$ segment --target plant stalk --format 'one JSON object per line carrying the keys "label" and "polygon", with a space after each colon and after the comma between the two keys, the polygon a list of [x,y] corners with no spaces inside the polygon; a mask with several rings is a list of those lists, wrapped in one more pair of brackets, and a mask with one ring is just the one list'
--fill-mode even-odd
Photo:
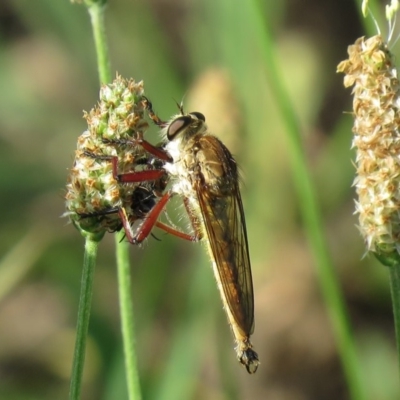
{"label": "plant stalk", "polygon": [[390,283],[392,303],[393,309],[396,340],[398,357],[399,369],[400,372],[400,264],[396,264],[389,267],[390,275]]}
{"label": "plant stalk", "polygon": [[83,375],[85,356],[86,342],[90,316],[92,293],[94,273],[97,254],[98,242],[87,235],[85,243],[85,250],[82,275],[81,288],[78,312],[76,338],[70,386],[69,400],[79,400],[81,396],[82,379]]}
{"label": "plant stalk", "polygon": [[316,192],[308,168],[301,138],[301,132],[298,120],[288,94],[283,84],[276,61],[276,57],[273,53],[273,47],[272,39],[264,21],[262,8],[259,0],[250,1],[253,7],[256,36],[262,39],[261,45],[262,53],[272,91],[278,107],[284,117],[283,120],[285,124],[289,150],[298,199],[306,233],[311,250],[314,256],[319,281],[325,301],[327,309],[331,319],[338,348],[352,400],[366,399],[361,377],[361,370],[353,337],[351,331],[348,314],[338,280],[328,251],[327,244],[323,231],[321,214],[316,199]]}
{"label": "plant stalk", "polygon": [[92,28],[96,52],[97,58],[97,62],[100,84],[105,84],[111,81],[111,70],[110,66],[108,50],[106,33],[105,26],[105,9],[106,5],[105,2],[99,1],[97,2],[91,2],[87,6],[91,21]]}
{"label": "plant stalk", "polygon": [[[119,294],[121,318],[121,325],[125,360],[127,384],[129,400],[140,400],[141,396],[139,376],[137,366],[135,346],[134,317],[131,294],[131,281],[129,259],[129,250],[128,245],[124,240],[124,235],[116,235],[116,256],[118,275]],[[92,3],[88,8],[91,19],[97,57],[98,68],[100,83],[104,84],[111,81],[111,75],[104,19],[105,4],[102,2]]]}
{"label": "plant stalk", "polygon": [[122,332],[124,347],[125,362],[128,390],[129,400],[141,400],[140,385],[135,347],[134,313],[131,292],[131,280],[129,258],[128,248],[129,244],[122,240],[125,238],[123,233],[115,235],[117,253],[116,251],[118,275],[119,297],[121,317]]}

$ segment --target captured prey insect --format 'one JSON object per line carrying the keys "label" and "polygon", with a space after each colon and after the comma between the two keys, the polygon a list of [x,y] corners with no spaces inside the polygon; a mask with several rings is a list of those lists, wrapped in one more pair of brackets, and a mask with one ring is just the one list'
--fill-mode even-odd
{"label": "captured prey insect", "polygon": [[245,217],[239,186],[239,177],[237,164],[230,152],[218,138],[209,134],[204,115],[198,112],[186,114],[180,105],[180,113],[167,122],[160,120],[153,110],[151,102],[147,100],[147,109],[152,120],[163,129],[166,141],[164,147],[166,154],[161,157],[172,185],[148,214],[142,225],[147,227],[143,230],[148,233],[157,222],[158,217],[170,198],[176,194],[181,196],[195,232],[194,240],[205,239],[213,264],[213,268],[218,287],[237,346],[236,350],[238,359],[246,368],[250,374],[255,373],[259,364],[258,354],[252,348],[250,337],[254,330],[254,296]]}

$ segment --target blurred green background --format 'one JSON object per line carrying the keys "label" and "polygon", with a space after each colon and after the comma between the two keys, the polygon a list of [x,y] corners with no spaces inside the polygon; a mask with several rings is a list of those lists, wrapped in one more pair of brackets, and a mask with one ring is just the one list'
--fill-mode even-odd
{"label": "blurred green background", "polygon": [[[243,175],[242,192],[247,219],[255,290],[256,324],[253,342],[262,363],[256,375],[251,377],[237,363],[231,337],[204,246],[154,232],[161,241],[150,238],[139,248],[131,248],[139,368],[144,399],[251,399],[292,400],[348,399],[348,393],[331,328],[315,274],[315,266],[305,238],[294,188],[282,118],[271,91],[257,36],[246,2],[222,0],[109,0],[106,23],[113,72],[144,81],[146,92],[159,115],[165,119],[177,112],[175,101],[184,100],[186,109],[204,112],[212,132],[221,137],[238,159]],[[83,239],[64,217],[64,188],[78,137],[86,128],[81,111],[91,109],[97,101],[99,85],[90,23],[85,7],[62,0],[0,0],[0,178],[1,186],[0,261],[0,400],[67,399],[83,256]],[[354,1],[344,0],[269,0],[262,2],[263,16],[274,37],[277,60],[302,128],[304,145],[323,214],[325,234],[347,301],[363,370],[363,379],[370,399],[381,400],[400,398],[387,270],[370,257],[363,258],[365,249],[355,224],[351,139],[350,92],[342,87],[343,77],[335,73],[337,63],[346,57],[346,48],[364,33]],[[96,273],[83,399],[126,399],[124,368],[122,355],[113,234],[107,234],[101,243]],[[185,229],[187,225],[174,210],[182,206],[177,201],[169,207],[172,218]],[[147,137],[155,144],[159,139],[154,128]]]}

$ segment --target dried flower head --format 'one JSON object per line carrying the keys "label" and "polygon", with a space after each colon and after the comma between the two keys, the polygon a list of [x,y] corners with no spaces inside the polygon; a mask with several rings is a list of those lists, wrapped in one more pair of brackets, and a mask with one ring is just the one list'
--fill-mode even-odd
{"label": "dried flower head", "polygon": [[135,189],[140,185],[135,183],[120,184],[113,175],[112,163],[106,156],[118,157],[118,174],[132,172],[143,167],[141,161],[148,156],[140,145],[135,144],[135,140],[143,138],[144,130],[149,126],[144,119],[143,88],[143,83],[125,79],[118,76],[111,84],[102,86],[100,93],[100,100],[97,106],[83,116],[88,124],[88,129],[78,138],[77,149],[75,153],[75,160],[69,176],[67,186],[66,202],[67,214],[71,220],[81,231],[102,236],[107,231],[115,231],[121,229],[121,221],[117,213],[98,215],[107,210],[124,207],[129,218],[134,215],[132,201]]}
{"label": "dried flower head", "polygon": [[344,81],[345,87],[354,86],[353,91],[354,132],[353,147],[357,148],[356,162],[357,166],[357,176],[354,182],[358,196],[356,203],[356,211],[359,215],[359,228],[366,242],[368,250],[382,256],[393,254],[398,255],[400,251],[400,135],[399,127],[400,121],[400,113],[399,82],[392,55],[381,36],[377,35],[368,39],[360,38],[352,45],[348,49],[349,58],[338,65],[337,71],[346,74]]}

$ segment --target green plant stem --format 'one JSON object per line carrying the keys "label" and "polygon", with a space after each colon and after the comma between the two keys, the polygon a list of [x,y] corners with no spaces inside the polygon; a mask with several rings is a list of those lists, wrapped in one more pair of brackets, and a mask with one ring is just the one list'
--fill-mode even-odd
{"label": "green plant stem", "polygon": [[[127,372],[128,392],[130,400],[141,400],[139,381],[136,364],[136,359],[134,343],[133,316],[132,304],[130,294],[131,290],[130,283],[130,273],[128,247],[125,242],[120,242],[117,236],[117,257],[121,311],[122,327],[126,368]],[[76,400],[80,399],[81,384],[84,361],[85,347],[90,311],[90,307],[95,256],[94,258],[88,256],[93,253],[88,251],[90,247],[88,243],[95,243],[87,239],[87,251],[85,255],[84,277],[82,280],[82,291],[79,309],[77,341],[74,358],[73,374],[72,378],[70,400]],[[106,39],[105,24],[105,1],[92,1],[85,2],[90,15],[97,57],[97,61],[100,85],[111,81],[111,73]],[[93,262],[86,266],[86,260]]]}
{"label": "green plant stem", "polygon": [[125,238],[123,233],[116,235],[117,260],[118,276],[119,296],[121,315],[122,333],[123,337],[125,361],[127,380],[129,400],[141,400],[140,386],[135,348],[134,314],[133,310],[131,292],[131,280],[129,259],[128,246],[129,244],[123,240]]}
{"label": "green plant stem", "polygon": [[389,268],[390,274],[390,284],[392,303],[394,318],[396,340],[398,359],[399,371],[400,373],[400,255],[396,249],[390,252],[386,252],[381,250],[373,253],[380,262],[384,265]]}
{"label": "green plant stem", "polygon": [[[101,239],[103,235],[96,237],[88,235],[86,239],[80,298],[79,302],[77,328],[74,356],[72,369],[69,400],[79,400],[81,396],[82,379],[84,367],[87,334],[88,330],[90,314],[92,294],[93,280],[98,243]],[[108,55],[106,43],[106,38],[104,26],[104,2],[88,2],[86,4],[90,15],[96,49],[98,65],[100,83],[105,83],[109,81],[111,76],[108,60]]]}
{"label": "green plant stem", "polygon": [[[127,243],[123,240],[123,236],[116,235],[116,254],[118,274],[121,316],[123,343],[127,378],[128,394],[130,400],[137,400],[141,399],[139,378],[136,359],[134,334],[133,311],[131,295],[129,256]],[[104,20],[105,1],[91,2],[87,5],[91,18],[92,26],[97,55],[97,59],[100,83],[103,84],[110,82],[111,75]]]}
{"label": "green plant stem", "polygon": [[86,341],[89,323],[91,305],[93,282],[94,273],[97,254],[98,241],[86,236],[82,277],[78,313],[76,338],[72,371],[69,398],[71,400],[80,400],[83,373],[85,357]]}
{"label": "green plant stem", "polygon": [[88,7],[88,11],[91,18],[91,22],[97,57],[97,62],[100,84],[104,84],[111,81],[111,72],[109,60],[106,32],[105,29],[105,8],[106,6],[102,0],[97,2],[90,2],[87,7]]}
{"label": "green plant stem", "polygon": [[300,208],[308,240],[315,259],[319,281],[325,301],[333,326],[334,332],[352,400],[366,399],[361,378],[361,370],[353,338],[351,332],[349,319],[340,287],[328,250],[326,241],[323,233],[321,216],[317,202],[315,192],[308,168],[302,144],[300,126],[287,92],[283,85],[283,81],[276,63],[276,57],[273,53],[273,43],[264,21],[260,0],[253,0],[253,18],[255,22],[256,37],[262,38],[261,49],[269,80],[276,103],[283,116],[283,120],[286,126],[285,131],[287,135],[289,151]]}
{"label": "green plant stem", "polygon": [[390,282],[392,302],[394,318],[396,339],[398,356],[399,370],[400,372],[400,264],[396,264],[389,267],[390,273]]}

